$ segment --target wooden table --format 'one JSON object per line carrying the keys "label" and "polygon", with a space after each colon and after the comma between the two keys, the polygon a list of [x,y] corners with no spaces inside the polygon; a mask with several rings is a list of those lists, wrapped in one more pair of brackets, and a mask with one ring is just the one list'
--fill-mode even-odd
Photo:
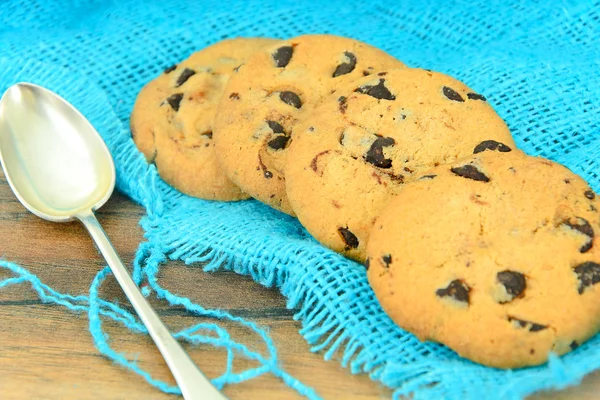
{"label": "wooden table", "polygon": [[[87,314],[77,315],[60,306],[42,303],[28,285],[22,284],[0,290],[0,398],[5,399],[173,399],[177,397],[157,391],[136,375],[114,365],[94,348],[88,329]],[[294,311],[286,309],[284,298],[275,289],[266,289],[247,278],[228,272],[206,274],[200,269],[172,261],[161,269],[160,280],[165,287],[187,295],[193,300],[207,307],[219,307],[269,328],[278,349],[283,368],[304,383],[313,387],[324,399],[389,399],[391,391],[364,375],[353,376],[335,361],[325,362],[321,355],[311,353],[308,345],[299,334],[300,324],[292,319]],[[0,170],[0,257],[23,265],[57,290],[74,294],[86,294],[92,279],[104,263],[81,225],[77,223],[57,224],[44,221],[29,213],[15,198]],[[115,194],[98,213],[98,217],[126,265],[130,266],[137,246],[142,239],[142,230],[137,224],[144,210],[121,194]],[[138,360],[140,366],[159,378],[174,383],[161,357],[148,337],[134,334],[107,319],[104,324],[115,348]],[[223,392],[232,399],[296,399],[300,397],[276,378],[265,375],[251,381],[226,387]],[[533,399],[600,399],[600,372],[585,378],[580,386],[559,392],[536,394]],[[225,359],[223,352],[204,347],[188,347],[191,356],[209,377],[216,377],[223,371]],[[181,309],[165,307],[165,303],[150,300],[164,321],[173,331],[200,321]],[[121,304],[128,304],[116,282],[110,278],[103,286],[101,294],[106,299],[119,299]],[[231,324],[224,324],[236,338],[244,337],[246,332]],[[5,269],[0,269],[0,279],[9,276]]]}

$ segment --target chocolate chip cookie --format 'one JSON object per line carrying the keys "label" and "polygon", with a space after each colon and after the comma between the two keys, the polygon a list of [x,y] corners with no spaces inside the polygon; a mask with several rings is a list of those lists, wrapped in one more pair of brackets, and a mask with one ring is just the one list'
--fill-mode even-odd
{"label": "chocolate chip cookie", "polygon": [[304,35],[270,46],[256,54],[237,70],[228,83],[217,113],[213,130],[215,146],[220,164],[231,180],[253,197],[288,214],[293,213],[285,194],[284,166],[287,149],[296,136],[295,127],[299,120],[310,114],[316,104],[324,97],[331,94],[336,88],[364,75],[372,75],[379,70],[404,67],[400,61],[380,50],[355,40],[328,35]]}
{"label": "chocolate chip cookie", "polygon": [[168,68],[158,77],[146,85],[138,95],[130,120],[131,129],[134,142],[149,162],[154,162],[160,175],[167,183],[184,193],[204,199],[231,201],[250,197],[226,177],[216,160],[212,137],[214,115],[225,85],[233,71],[255,52],[266,45],[276,43],[276,40],[261,38],[237,38],[222,41],[193,54],[187,59],[178,64]]}
{"label": "chocolate chip cookie", "polygon": [[478,151],[484,146],[496,146],[499,151],[507,151],[515,147],[512,137],[506,125],[481,94],[477,93],[457,80],[443,74],[420,69],[403,68],[374,74],[350,83],[339,89],[315,109],[314,113],[296,127],[297,136],[288,150],[286,172],[287,195],[293,209],[300,221],[317,240],[336,251],[363,262],[369,232],[383,206],[408,182],[421,172],[436,165],[450,162]]}
{"label": "chocolate chip cookie", "polygon": [[563,354],[586,342],[600,327],[600,242],[596,236],[600,231],[599,200],[586,182],[563,166],[541,158],[528,156],[517,150],[507,151],[503,146],[488,142],[477,147],[477,154],[430,170],[403,188],[380,216],[370,235],[367,251],[368,279],[383,309],[401,327],[417,335],[420,339],[440,342],[473,361],[493,367],[512,368],[541,364],[547,360],[549,352]]}

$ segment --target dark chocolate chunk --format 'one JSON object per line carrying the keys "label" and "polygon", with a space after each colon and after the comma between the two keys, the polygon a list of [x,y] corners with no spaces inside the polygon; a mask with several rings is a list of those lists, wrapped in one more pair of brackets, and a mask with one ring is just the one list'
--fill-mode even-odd
{"label": "dark chocolate chunk", "polygon": [[357,237],[346,227],[341,227],[337,229],[340,235],[341,235],[342,239],[346,245],[346,250],[348,250],[352,248],[357,248],[359,244],[359,241]]}
{"label": "dark chocolate chunk", "polygon": [[283,127],[278,122],[270,120],[268,120],[266,121],[269,127],[273,132],[273,133],[280,134],[284,134],[285,132]]}
{"label": "dark chocolate chunk", "polygon": [[383,168],[391,168],[392,164],[392,159],[386,159],[383,152],[383,147],[387,147],[395,145],[395,140],[390,137],[378,137],[373,143],[370,148],[367,152],[364,158],[368,162],[378,167]]}
{"label": "dark chocolate chunk", "polygon": [[367,85],[358,88],[354,91],[371,96],[377,99],[395,100],[395,96],[391,94],[391,92],[385,87],[384,82],[385,84],[385,79],[379,79],[379,83],[375,86],[371,85]]}
{"label": "dark chocolate chunk", "polygon": [[581,264],[575,267],[574,270],[576,274],[579,281],[579,285],[578,290],[579,294],[582,294],[586,288],[596,284],[600,282],[600,264],[593,262],[589,261]]}
{"label": "dark chocolate chunk", "polygon": [[208,137],[210,139],[212,139],[213,136],[213,132],[211,131],[207,131],[203,133],[200,135]]}
{"label": "dark chocolate chunk", "polygon": [[371,75],[370,74],[370,72],[365,70],[364,69],[362,73],[364,77],[365,76]]}
{"label": "dark chocolate chunk", "polygon": [[289,91],[284,91],[280,93],[280,99],[285,103],[299,109],[302,105],[302,103],[298,95],[293,92]]}
{"label": "dark chocolate chunk", "polygon": [[272,55],[273,59],[275,62],[276,67],[283,67],[287,66],[291,59],[293,52],[293,46],[284,46],[277,49]]}
{"label": "dark chocolate chunk", "polygon": [[177,80],[175,88],[176,87],[178,87],[184,84],[191,76],[195,75],[196,72],[194,70],[187,68],[185,68]]}
{"label": "dark chocolate chunk", "polygon": [[464,102],[464,99],[460,96],[461,95],[452,89],[444,85],[443,90],[443,94],[449,99],[453,101],[462,102]]}
{"label": "dark chocolate chunk", "polygon": [[391,254],[385,254],[387,255],[383,255],[382,258],[383,265],[385,268],[389,268],[389,264],[392,262],[392,258]]}
{"label": "dark chocolate chunk", "polygon": [[595,194],[592,190],[588,190],[584,192],[585,197],[591,200],[593,200],[595,198]]}
{"label": "dark chocolate chunk", "polygon": [[233,92],[229,95],[229,97],[230,99],[235,100],[239,100],[240,98],[239,93]]}
{"label": "dark chocolate chunk", "polygon": [[278,136],[268,142],[268,146],[273,149],[276,150],[284,149],[287,145],[290,139],[290,137],[286,136]]}
{"label": "dark chocolate chunk", "polygon": [[273,176],[272,172],[271,172],[267,170],[265,170],[263,174],[265,178],[269,179],[273,177]]}
{"label": "dark chocolate chunk", "polygon": [[338,98],[339,108],[340,112],[343,114],[346,112],[347,108],[347,99],[345,96],[341,96]]}
{"label": "dark chocolate chunk", "polygon": [[586,219],[579,217],[575,217],[574,219],[568,220],[563,221],[562,224],[567,226],[572,229],[576,230],[587,236],[589,239],[580,249],[580,253],[584,253],[592,248],[594,236],[594,231],[592,227]]}
{"label": "dark chocolate chunk", "polygon": [[173,64],[175,65],[170,66],[163,70],[165,71],[162,71],[166,74],[167,74],[173,71],[177,68],[177,64]]}
{"label": "dark chocolate chunk", "polygon": [[571,350],[574,350],[579,347],[579,343],[575,340],[571,342],[570,346]]}
{"label": "dark chocolate chunk", "polygon": [[434,174],[429,174],[431,175],[425,175],[419,178],[421,180],[430,179],[432,179],[438,176]]}
{"label": "dark chocolate chunk", "polygon": [[472,100],[476,100],[487,101],[487,100],[483,95],[475,93],[469,93],[468,92],[467,97]]}
{"label": "dark chocolate chunk", "polygon": [[548,326],[520,319],[514,317],[508,316],[508,321],[511,322],[515,322],[522,328],[527,328],[531,332],[537,332],[548,328]]}
{"label": "dark chocolate chunk", "polygon": [[183,93],[178,93],[170,96],[166,99],[166,100],[173,110],[178,111],[180,106],[180,103],[183,97]]}
{"label": "dark chocolate chunk", "polygon": [[436,295],[439,297],[450,297],[456,301],[469,303],[469,295],[470,289],[467,284],[460,280],[454,280],[445,288],[436,290]]}
{"label": "dark chocolate chunk", "polygon": [[357,61],[357,60],[354,54],[346,51],[344,54],[348,61],[337,66],[337,67],[334,73],[333,72],[333,77],[336,77],[342,75],[347,74],[353,71],[355,68]]}
{"label": "dark chocolate chunk", "polygon": [[543,330],[547,328],[548,327],[540,324],[535,323],[531,323],[531,327],[529,329],[530,332],[535,332]]}
{"label": "dark chocolate chunk", "polygon": [[505,270],[497,274],[497,281],[504,286],[507,293],[512,297],[510,301],[513,299],[522,295],[526,287],[526,282],[525,277],[522,273],[514,271]]}
{"label": "dark chocolate chunk", "polygon": [[370,266],[370,258],[367,257],[364,264],[365,268],[368,270]]}
{"label": "dark chocolate chunk", "polygon": [[503,152],[510,152],[512,149],[508,146],[500,142],[498,142],[494,140],[486,140],[478,144],[474,149],[473,154],[475,154],[488,150]]}
{"label": "dark chocolate chunk", "polygon": [[489,178],[474,166],[469,164],[459,167],[455,167],[451,168],[451,172],[457,175],[465,178],[472,179],[476,181],[489,182]]}

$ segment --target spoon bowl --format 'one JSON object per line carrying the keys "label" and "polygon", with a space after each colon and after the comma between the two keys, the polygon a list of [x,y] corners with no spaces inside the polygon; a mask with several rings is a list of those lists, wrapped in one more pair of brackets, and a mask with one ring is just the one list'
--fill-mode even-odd
{"label": "spoon bowl", "polygon": [[83,223],[157,346],[174,376],[185,399],[221,400],[225,399],[197,367],[161,321],[135,284],[95,216],[94,211],[105,203],[111,195],[115,184],[115,167],[111,154],[99,134],[83,115],[65,100],[47,89],[28,83],[18,83],[7,90],[0,100],[0,160],[10,187],[23,205],[34,214],[46,220],[64,222],[77,219]]}
{"label": "spoon bowl", "polygon": [[0,157],[9,183],[19,200],[33,213],[44,219],[59,222],[74,220],[76,214],[88,210],[95,210],[104,204],[112,194],[115,182],[115,167],[109,151],[99,134],[83,115],[61,97],[39,86],[27,83],[18,83],[7,90],[0,102]]}

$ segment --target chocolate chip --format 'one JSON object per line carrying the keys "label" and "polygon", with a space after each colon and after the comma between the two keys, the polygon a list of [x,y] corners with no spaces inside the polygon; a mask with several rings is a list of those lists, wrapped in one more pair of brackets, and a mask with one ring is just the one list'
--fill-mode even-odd
{"label": "chocolate chip", "polygon": [[367,257],[364,264],[365,268],[368,270],[370,266],[370,258]]}
{"label": "chocolate chip", "polygon": [[531,332],[537,332],[548,328],[548,326],[520,319],[514,317],[508,316],[508,321],[511,322],[516,322],[520,328],[527,328]]}
{"label": "chocolate chip", "polygon": [[280,93],[280,99],[285,103],[299,109],[302,105],[302,103],[298,95],[293,92],[289,91],[284,91]]}
{"label": "chocolate chip", "polygon": [[339,108],[340,112],[343,114],[346,112],[347,108],[347,99],[345,96],[341,96],[338,98]]}
{"label": "chocolate chip", "polygon": [[383,256],[382,255],[382,260],[384,268],[389,268],[389,263],[390,265],[392,261],[392,257],[391,254],[387,254]]}
{"label": "chocolate chip", "polygon": [[271,172],[267,170],[263,172],[265,173],[263,174],[265,178],[269,179],[273,177],[273,176],[272,172]]}
{"label": "chocolate chip", "polygon": [[276,67],[283,67],[287,66],[292,57],[293,51],[293,46],[284,46],[277,49],[272,55],[273,59],[275,62]]}
{"label": "chocolate chip", "polygon": [[170,66],[163,70],[165,71],[162,71],[166,74],[167,74],[173,71],[177,68],[177,64],[173,64],[175,65]]}
{"label": "chocolate chip", "polygon": [[469,93],[468,92],[467,97],[472,100],[476,100],[487,101],[487,100],[483,95],[475,93]]}
{"label": "chocolate chip", "polygon": [[337,66],[337,67],[333,74],[333,78],[341,75],[347,74],[353,71],[355,68],[357,61],[357,60],[354,54],[346,51],[344,54],[348,61]]}
{"label": "chocolate chip", "polygon": [[505,287],[507,294],[511,296],[511,300],[499,302],[504,303],[511,301],[515,298],[521,296],[526,287],[526,282],[525,277],[522,273],[514,271],[506,270],[497,274],[497,281]]}
{"label": "chocolate chip", "polygon": [[196,74],[197,73],[193,70],[188,68],[185,68],[177,80],[175,88],[176,87],[178,87],[182,85],[192,76]]}
{"label": "chocolate chip", "polygon": [[443,94],[449,99],[453,101],[462,102],[464,102],[464,100],[459,93],[458,93],[454,90],[444,85],[443,90]]}
{"label": "chocolate chip", "polygon": [[567,226],[570,228],[580,232],[588,237],[589,239],[580,249],[580,253],[584,253],[591,249],[593,245],[594,231],[592,227],[586,219],[579,217],[575,217],[570,220],[566,220],[561,223]]}
{"label": "chocolate chip", "polygon": [[180,103],[183,97],[183,93],[178,93],[170,96],[166,99],[166,100],[173,110],[178,111],[180,106]]}
{"label": "chocolate chip", "polygon": [[239,100],[240,98],[239,93],[233,92],[229,95],[229,97],[230,99],[235,100]]}
{"label": "chocolate chip", "polygon": [[584,193],[585,197],[591,200],[593,200],[595,197],[595,195],[593,191],[591,190],[586,190]]}
{"label": "chocolate chip", "polygon": [[385,172],[389,177],[392,181],[400,184],[404,183],[404,176],[400,174],[396,175],[390,172],[386,171]]}
{"label": "chocolate chip", "polygon": [[439,297],[450,297],[455,300],[461,302],[469,303],[469,294],[470,290],[469,286],[460,280],[454,280],[445,288],[436,290],[436,295]]}
{"label": "chocolate chip", "polygon": [[370,75],[370,72],[365,70],[363,70],[362,73],[363,76],[367,76]]}
{"label": "chocolate chip", "polygon": [[564,179],[564,183],[566,184],[570,184],[571,183],[570,179]]}
{"label": "chocolate chip", "polygon": [[266,121],[269,127],[273,132],[273,133],[280,134],[284,134],[285,132],[283,126],[278,123],[278,122],[270,120],[268,120]]}
{"label": "chocolate chip", "polygon": [[571,342],[570,346],[571,350],[574,350],[579,347],[579,343],[575,340]]}
{"label": "chocolate chip", "polygon": [[340,235],[341,235],[342,239],[346,245],[346,250],[348,250],[352,248],[357,248],[359,244],[359,240],[358,239],[348,228],[341,227],[337,229]]}
{"label": "chocolate chip", "polygon": [[213,132],[211,131],[207,131],[203,133],[202,132],[201,136],[205,136],[209,138],[210,139],[212,139],[213,135]]}
{"label": "chocolate chip", "polygon": [[530,328],[529,329],[530,332],[535,332],[543,330],[547,328],[548,327],[540,324],[532,323]]}
{"label": "chocolate chip", "polygon": [[487,150],[503,152],[510,152],[512,149],[508,146],[500,142],[493,140],[485,140],[479,144],[474,148],[473,155]]}
{"label": "chocolate chip", "polygon": [[390,137],[378,137],[373,143],[370,148],[367,152],[364,158],[368,162],[378,167],[383,168],[391,168],[392,164],[392,159],[386,159],[383,152],[383,147],[387,147],[395,145],[395,140]]}
{"label": "chocolate chip", "polygon": [[600,264],[593,262],[588,261],[581,264],[575,267],[574,270],[576,274],[579,281],[578,291],[581,295],[587,287],[594,285],[600,282]]}
{"label": "chocolate chip", "polygon": [[465,178],[472,179],[476,181],[489,182],[489,178],[474,166],[468,164],[460,167],[455,167],[451,168],[451,172],[457,175]]}
{"label": "chocolate chip", "polygon": [[376,85],[365,85],[354,90],[357,92],[371,96],[377,99],[395,100],[395,96],[391,94],[391,92],[384,86],[385,79],[379,79],[379,83]]}
{"label": "chocolate chip", "polygon": [[290,137],[286,136],[278,136],[268,142],[268,146],[273,149],[276,150],[284,149],[287,145],[290,139]]}
{"label": "chocolate chip", "polygon": [[425,175],[419,178],[421,180],[430,179],[432,179],[438,176],[435,174],[431,174],[429,175]]}

